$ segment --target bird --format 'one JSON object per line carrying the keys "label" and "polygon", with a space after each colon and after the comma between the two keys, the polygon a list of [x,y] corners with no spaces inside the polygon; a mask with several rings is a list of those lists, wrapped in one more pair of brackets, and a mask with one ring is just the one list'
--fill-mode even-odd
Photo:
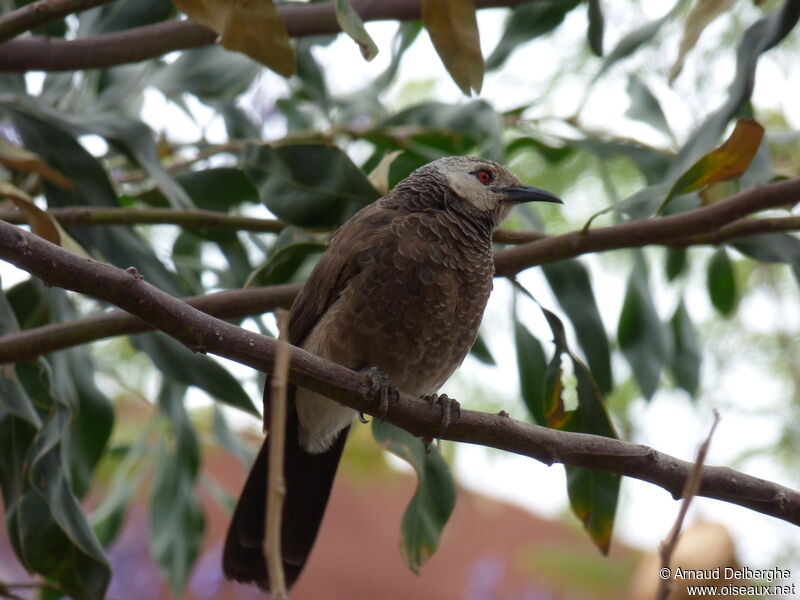
{"label": "bird", "polygon": [[[508,169],[495,161],[469,156],[451,156],[437,159],[418,168],[381,198],[361,209],[336,231],[289,310],[288,342],[324,358],[369,375],[382,392],[385,412],[386,389],[394,389],[435,402],[438,391],[460,365],[474,343],[493,284],[492,233],[519,203],[534,201],[562,203],[555,194],[523,183]],[[284,455],[285,494],[282,521],[281,549],[286,584],[291,587],[302,571],[318,533],[349,428],[359,413],[316,393],[289,386]],[[270,585],[263,548],[269,445],[265,439],[246,480],[231,521],[223,552],[223,569],[225,577],[269,591]],[[269,383],[264,392],[265,415],[269,413]]]}

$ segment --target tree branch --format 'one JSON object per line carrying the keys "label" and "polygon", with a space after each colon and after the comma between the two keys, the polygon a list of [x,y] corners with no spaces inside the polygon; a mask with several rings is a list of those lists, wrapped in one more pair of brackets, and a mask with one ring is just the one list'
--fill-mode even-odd
{"label": "tree branch", "polygon": [[62,18],[70,14],[108,3],[115,0],[38,0],[0,17],[0,43],[4,42],[27,31],[48,23]]}
{"label": "tree branch", "polygon": [[[752,189],[715,204],[678,215],[634,222],[584,232],[577,231],[557,236],[544,236],[536,232],[514,232],[499,230],[495,232],[495,241],[512,242],[525,241],[530,236],[536,240],[516,248],[494,252],[497,276],[512,276],[525,268],[601,250],[621,249],[659,243],[671,246],[686,246],[698,244],[716,244],[732,238],[757,233],[794,230],[800,227],[800,217],[754,219],[739,217],[753,211],[788,205],[797,200],[800,178]],[[115,311],[66,322],[48,325],[0,337],[0,364],[30,360],[40,355],[107,337],[149,331],[153,326],[121,311]],[[299,290],[299,283],[272,287],[232,290],[185,299],[187,303],[218,318],[241,318],[270,311],[277,306],[288,307]],[[198,227],[217,224],[226,229],[228,222],[243,224],[245,218],[214,213],[206,219],[202,215],[210,211],[182,211],[167,209],[92,209],[76,207],[50,210],[65,225],[155,222],[151,220],[133,220],[138,214],[163,215],[169,219],[157,221],[185,225],[194,218]],[[252,225],[268,231],[278,227],[278,221],[252,219]],[[719,226],[715,231],[681,237],[680,233],[702,231],[713,226]],[[0,217],[22,222],[6,211]]]}
{"label": "tree branch", "polygon": [[755,187],[719,202],[675,215],[639,220],[602,228],[576,231],[535,241],[495,253],[496,275],[509,277],[531,266],[554,262],[591,252],[659,244],[675,245],[690,244],[692,236],[702,236],[719,230],[724,226],[761,210],[794,206],[800,199],[800,178]]}
{"label": "tree branch", "polygon": [[[144,320],[181,342],[193,351],[213,353],[263,371],[270,369],[275,357],[276,341],[204,314],[150,285],[133,269],[124,270],[70,253],[18,227],[0,221],[0,257],[42,279],[45,283],[86,294],[111,303]],[[450,425],[444,439],[484,445],[531,457],[549,465],[557,462],[634,477],[661,486],[678,499],[693,465],[644,446],[593,435],[559,431],[517,421],[506,416],[463,410],[458,421]],[[733,503],[800,526],[800,492],[723,467],[705,467],[698,495]],[[374,415],[379,409],[369,399],[369,377],[293,347],[288,379],[293,383],[324,395],[354,409]],[[439,409],[408,394],[401,394],[389,409],[386,419],[418,436],[438,437],[441,427]]]}
{"label": "tree branch", "polygon": [[[187,20],[165,22],[109,34],[71,40],[52,39],[38,36],[8,41],[0,45],[0,71],[24,72],[30,70],[58,71],[93,68],[102,68],[154,58],[173,51],[208,45],[215,42],[217,34],[212,30]],[[334,1],[309,4],[283,4],[276,6],[291,37],[300,37],[341,32],[337,21]],[[353,0],[352,5],[364,21],[385,20],[409,21],[419,19],[421,14],[421,0]],[[511,7],[534,0],[475,0],[476,8]]]}
{"label": "tree branch", "polygon": [[[0,337],[0,364],[27,361],[48,353],[110,337],[144,332],[156,329],[153,325],[121,310],[109,312],[64,322],[51,324],[10,334]],[[249,288],[225,291],[182,299],[187,304],[205,313],[221,319],[233,319],[270,312],[280,307],[289,308],[301,285],[296,283],[260,288]]]}

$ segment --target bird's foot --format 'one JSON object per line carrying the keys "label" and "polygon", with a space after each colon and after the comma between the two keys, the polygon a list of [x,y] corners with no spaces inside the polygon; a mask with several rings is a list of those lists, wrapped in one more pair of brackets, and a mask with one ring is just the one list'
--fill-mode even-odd
{"label": "bird's foot", "polygon": [[450,398],[445,394],[437,394],[433,393],[422,397],[422,399],[428,402],[434,407],[441,406],[442,415],[441,422],[441,428],[439,436],[439,440],[446,434],[447,430],[452,422],[457,422],[460,417],[460,404],[455,400]]}
{"label": "bird's foot", "polygon": [[[380,369],[376,367],[371,367],[362,371],[369,377],[370,383],[370,388],[368,393],[371,401],[378,405],[378,425],[383,422],[388,411],[390,398],[396,402],[399,398],[399,392],[397,387],[391,379]],[[369,421],[364,417],[363,412],[359,412],[359,418],[363,424]]]}

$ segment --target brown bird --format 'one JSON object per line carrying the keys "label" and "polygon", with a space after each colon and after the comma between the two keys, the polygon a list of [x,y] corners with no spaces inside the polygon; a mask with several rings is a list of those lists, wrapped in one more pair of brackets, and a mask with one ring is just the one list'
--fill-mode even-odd
{"label": "brown bird", "polygon": [[[501,164],[475,157],[445,157],[417,169],[384,197],[360,210],[332,236],[329,246],[290,309],[288,342],[355,370],[369,371],[384,390],[383,373],[402,391],[431,400],[463,360],[475,340],[493,282],[492,232],[518,203],[531,201],[562,202],[549,192],[524,184]],[[316,538],[349,427],[357,412],[301,387],[290,391],[284,466],[286,487],[282,523],[282,550],[287,586],[299,576]],[[224,547],[223,568],[227,578],[258,584],[264,591],[270,588],[263,546],[269,444],[263,443],[238,502]],[[264,401],[268,412],[270,385],[266,385]]]}

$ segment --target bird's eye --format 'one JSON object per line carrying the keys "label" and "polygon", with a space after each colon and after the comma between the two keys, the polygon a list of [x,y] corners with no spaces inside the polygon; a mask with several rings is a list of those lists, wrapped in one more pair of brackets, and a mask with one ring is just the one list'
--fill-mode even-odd
{"label": "bird's eye", "polygon": [[492,182],[493,178],[493,174],[487,170],[480,170],[475,173],[475,176],[482,184],[487,185]]}

